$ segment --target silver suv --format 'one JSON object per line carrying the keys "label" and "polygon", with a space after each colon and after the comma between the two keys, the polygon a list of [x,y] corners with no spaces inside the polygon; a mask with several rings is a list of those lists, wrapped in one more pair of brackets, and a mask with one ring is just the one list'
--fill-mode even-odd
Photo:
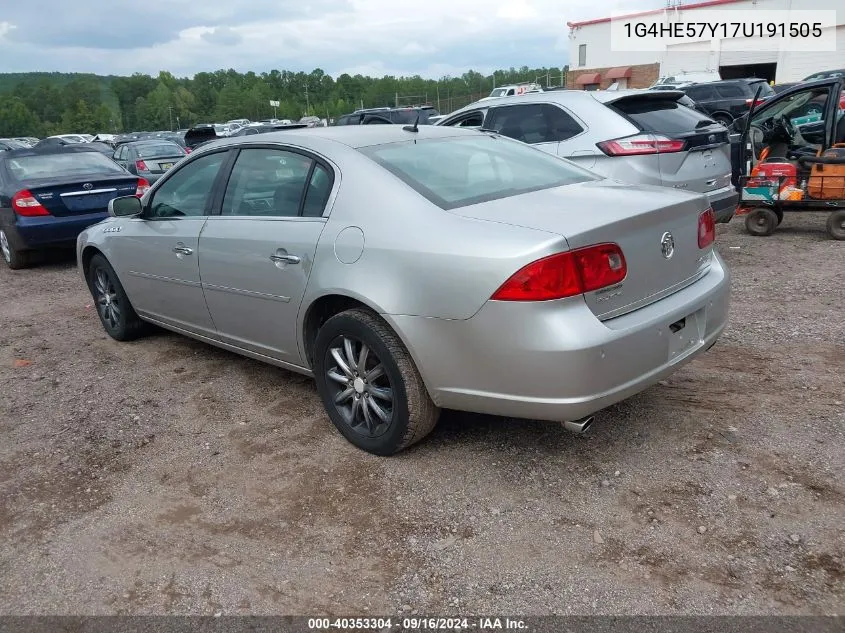
{"label": "silver suv", "polygon": [[545,151],[571,160],[606,177],[625,182],[656,185],[706,194],[720,222],[728,222],[734,213],[738,195],[731,181],[731,154],[728,130],[705,115],[682,104],[684,93],[680,91],[586,91],[560,90],[476,102],[443,118],[436,125],[484,128],[533,145]]}

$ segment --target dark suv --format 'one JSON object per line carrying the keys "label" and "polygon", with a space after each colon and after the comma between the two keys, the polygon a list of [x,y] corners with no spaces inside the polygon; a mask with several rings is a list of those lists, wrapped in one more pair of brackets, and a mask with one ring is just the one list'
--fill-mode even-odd
{"label": "dark suv", "polygon": [[420,107],[394,108],[376,108],[359,110],[351,114],[344,115],[336,119],[334,125],[389,124],[413,124],[419,115],[419,124],[430,124],[430,117],[439,116],[439,112],[431,106],[422,106]]}
{"label": "dark suv", "polygon": [[681,88],[688,96],[694,100],[701,110],[707,113],[714,119],[728,127],[737,118],[747,112],[758,88],[761,88],[760,97],[761,102],[776,93],[765,79],[751,78],[726,80],[692,85]]}

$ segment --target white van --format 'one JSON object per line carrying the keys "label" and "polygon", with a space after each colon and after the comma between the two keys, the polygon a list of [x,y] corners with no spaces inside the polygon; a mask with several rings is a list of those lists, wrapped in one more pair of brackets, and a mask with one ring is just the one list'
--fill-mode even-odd
{"label": "white van", "polygon": [[721,81],[721,77],[718,71],[712,70],[705,71],[683,71],[674,75],[660,77],[649,89],[670,89],[683,87],[694,84]]}

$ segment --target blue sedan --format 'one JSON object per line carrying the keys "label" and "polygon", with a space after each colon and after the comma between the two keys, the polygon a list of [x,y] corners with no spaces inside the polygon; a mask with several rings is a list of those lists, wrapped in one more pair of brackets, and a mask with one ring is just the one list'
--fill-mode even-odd
{"label": "blue sedan", "polygon": [[43,250],[74,245],[76,238],[85,228],[106,218],[108,204],[111,199],[129,195],[142,195],[149,187],[147,180],[131,174],[95,149],[79,145],[65,147],[21,149],[0,152],[0,249],[3,259],[11,269],[23,269],[32,263],[34,254]]}

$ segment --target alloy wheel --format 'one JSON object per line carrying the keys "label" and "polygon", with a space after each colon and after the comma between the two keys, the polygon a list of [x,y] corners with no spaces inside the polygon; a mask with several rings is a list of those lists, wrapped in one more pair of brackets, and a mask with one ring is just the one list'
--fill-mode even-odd
{"label": "alloy wheel", "polygon": [[95,271],[94,289],[97,306],[98,311],[103,321],[108,324],[111,329],[118,327],[120,318],[122,314],[122,309],[114,284],[111,279],[106,270],[99,268]]}
{"label": "alloy wheel", "polygon": [[342,335],[334,339],[328,349],[325,362],[327,382],[334,405],[344,421],[353,431],[366,437],[373,438],[383,435],[389,428],[393,419],[394,391],[384,366],[374,351],[363,342],[347,335]]}
{"label": "alloy wheel", "polygon": [[11,251],[7,236],[4,231],[0,230],[0,250],[4,259],[7,263],[11,263]]}

